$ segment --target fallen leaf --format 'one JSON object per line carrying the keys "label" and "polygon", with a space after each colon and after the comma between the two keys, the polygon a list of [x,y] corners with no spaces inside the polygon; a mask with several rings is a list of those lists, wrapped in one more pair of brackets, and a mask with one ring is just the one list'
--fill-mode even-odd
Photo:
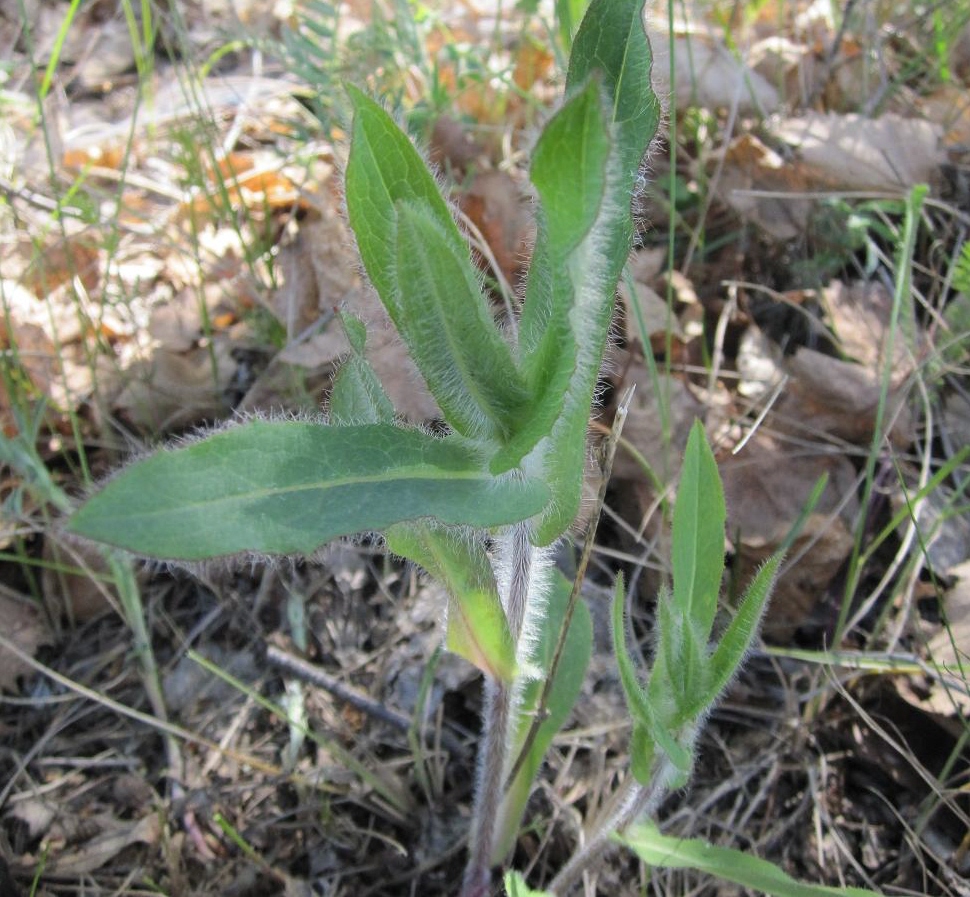
{"label": "fallen leaf", "polygon": [[43,595],[48,614],[55,621],[64,619],[72,626],[92,619],[117,606],[115,590],[110,578],[108,565],[100,548],[78,541],[61,543],[47,537],[44,542],[43,555],[45,563],[41,578]]}
{"label": "fallen leaf", "polygon": [[893,331],[893,296],[885,285],[877,281],[857,281],[850,284],[834,281],[822,292],[821,299],[843,354],[873,371],[882,371],[886,352],[892,342],[892,381],[899,384],[911,374],[916,364],[915,358],[920,354],[919,346],[913,344],[917,339],[911,313],[902,312],[899,323]]}
{"label": "fallen leaf", "polygon": [[[0,620],[3,620],[3,635],[29,656],[33,656],[41,645],[50,645],[53,639],[43,615],[37,607],[30,601],[6,594],[0,594]],[[18,690],[18,677],[27,675],[33,672],[33,668],[7,650],[0,646],[0,691],[14,692]]]}
{"label": "fallen leaf", "polygon": [[[622,433],[622,440],[635,450],[636,455],[620,446],[614,463],[613,474],[616,479],[643,483],[648,481],[668,483],[675,479],[691,427],[696,419],[704,414],[704,406],[679,378],[660,376],[655,382],[642,364],[632,364],[629,369],[624,384],[637,384]],[[653,475],[645,477],[644,464],[648,466]]]}
{"label": "fallen leaf", "polygon": [[51,237],[43,247],[33,252],[30,265],[23,277],[23,283],[40,299],[46,298],[60,287],[77,277],[88,293],[94,293],[101,283],[100,252],[97,240],[89,233],[81,233],[67,237]]}
{"label": "fallen leaf", "polygon": [[20,800],[12,803],[6,818],[16,820],[25,825],[30,838],[37,839],[45,835],[49,829],[58,812],[56,806],[39,798],[30,797],[25,800]]}
{"label": "fallen leaf", "polygon": [[513,82],[523,93],[530,91],[538,81],[545,79],[552,71],[555,60],[547,44],[525,35],[515,51],[514,59]]}
{"label": "fallen leaf", "polygon": [[53,852],[45,869],[46,873],[62,876],[74,876],[86,874],[100,868],[129,846],[139,843],[154,845],[159,842],[163,830],[160,815],[153,812],[133,822],[116,821],[105,831],[91,839],[80,849],[69,851]]}
{"label": "fallen leaf", "polygon": [[725,150],[720,178],[716,181],[718,197],[742,217],[755,224],[779,241],[789,241],[803,234],[811,211],[811,202],[792,200],[792,194],[803,194],[810,190],[811,184],[803,171],[752,134],[743,134],[733,140]]}
{"label": "fallen leaf", "polygon": [[782,98],[787,104],[795,106],[804,105],[807,100],[821,92],[825,69],[810,45],[803,42],[796,42],[781,34],[771,34],[752,46],[749,56],[749,62],[754,70],[769,83],[777,87]]}
{"label": "fallen leaf", "polygon": [[817,189],[905,192],[915,184],[935,182],[946,158],[941,146],[943,132],[941,126],[933,122],[887,114],[877,119],[869,119],[857,114],[809,113],[803,116],[782,119],[773,126],[773,134],[791,146],[806,174],[811,173]]}
{"label": "fallen leaf", "polygon": [[766,616],[765,634],[779,642],[786,642],[799,626],[809,622],[829,584],[853,548],[851,527],[859,505],[855,497],[855,470],[844,455],[800,451],[796,443],[787,442],[759,430],[741,451],[722,460],[720,466],[727,509],[727,534],[735,544],[738,586],[743,588],[763,561],[776,552],[801,513],[819,477],[826,473],[829,482],[789,556],[798,557],[805,546],[811,546],[779,581]]}
{"label": "fallen leaf", "polygon": [[163,433],[225,418],[230,411],[226,395],[236,368],[228,340],[216,339],[211,346],[199,346],[183,353],[159,348],[148,359],[136,362],[124,372],[125,385],[113,403],[114,410],[143,432]]}
{"label": "fallen leaf", "polygon": [[923,695],[922,700],[913,701],[914,695],[902,690],[904,697],[922,707],[946,717],[970,715],[970,689],[967,684],[970,677],[970,561],[966,561],[951,570],[956,582],[945,594],[943,609],[946,625],[940,627],[927,643],[928,660],[939,677],[922,685],[917,693]]}
{"label": "fallen leaf", "polygon": [[[523,281],[528,257],[528,250],[534,239],[534,221],[517,182],[506,172],[499,170],[486,170],[476,174],[458,196],[459,207],[481,234],[507,283],[514,286]],[[488,267],[488,259],[478,259],[481,267]]]}
{"label": "fallen leaf", "polygon": [[461,175],[480,159],[486,156],[486,148],[471,136],[467,128],[454,118],[447,115],[441,115],[436,119],[430,139],[429,154],[430,161],[443,171]]}
{"label": "fallen leaf", "polygon": [[[790,378],[785,391],[770,413],[771,425],[777,430],[798,433],[828,434],[856,444],[866,444],[871,441],[879,409],[882,390],[879,372],[802,347],[784,359],[783,366]],[[901,447],[910,445],[915,437],[913,416],[907,404],[908,386],[905,382],[890,387],[884,411],[884,426],[888,425],[888,436],[894,445]]]}
{"label": "fallen leaf", "polygon": [[660,95],[670,95],[668,52],[673,54],[676,89],[674,99],[678,109],[697,107],[708,109],[736,109],[740,115],[757,114],[763,116],[773,113],[779,105],[779,96],[774,86],[732,53],[718,37],[693,30],[675,34],[672,42],[666,35],[658,33],[652,40],[656,57],[653,72],[655,87]]}

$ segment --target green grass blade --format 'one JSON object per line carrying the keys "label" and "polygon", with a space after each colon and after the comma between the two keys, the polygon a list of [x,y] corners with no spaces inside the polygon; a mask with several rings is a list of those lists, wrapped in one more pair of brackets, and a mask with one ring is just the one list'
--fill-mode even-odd
{"label": "green grass blade", "polygon": [[735,849],[717,846],[699,839],[686,839],[662,835],[653,823],[644,823],[631,828],[626,834],[616,836],[617,841],[634,851],[645,862],[655,867],[693,869],[718,877],[754,891],[779,897],[876,897],[877,892],[859,888],[835,888],[803,883],[792,878],[777,866],[763,859],[749,855]]}
{"label": "green grass blade", "polygon": [[537,480],[495,478],[482,469],[478,455],[461,442],[382,424],[336,427],[298,421],[273,422],[253,421],[176,450],[161,452],[131,466],[107,484],[75,513],[67,526],[73,533],[152,557],[192,561],[244,552],[275,554],[308,554],[335,537],[378,530],[402,521],[430,517],[446,523],[490,527],[521,520],[539,512],[549,496],[546,487]]}

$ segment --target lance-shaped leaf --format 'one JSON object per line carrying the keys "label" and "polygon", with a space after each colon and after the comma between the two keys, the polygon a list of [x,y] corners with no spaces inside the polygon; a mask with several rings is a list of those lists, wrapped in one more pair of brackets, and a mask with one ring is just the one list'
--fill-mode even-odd
{"label": "lance-shaped leaf", "polygon": [[441,582],[449,591],[449,604],[446,643],[448,649],[461,656],[498,681],[511,682],[516,672],[515,649],[490,562],[480,538],[457,529],[437,527],[425,522],[399,524],[387,530],[386,539],[390,550],[417,563]]}
{"label": "lance-shaped leaf", "polygon": [[[598,348],[601,354],[613,307],[611,292],[616,286],[602,283],[602,259],[596,257],[597,221],[602,225],[609,180],[608,166],[611,146],[606,115],[598,85],[592,81],[587,88],[569,101],[547,124],[534,151],[530,175],[539,196],[538,235],[528,281],[519,337],[523,371],[534,398],[529,421],[493,459],[492,468],[496,473],[515,465],[549,433],[564,412],[564,404],[578,375],[592,367],[594,379],[602,356],[591,358]],[[585,441],[585,418],[578,451],[583,452]]]}
{"label": "lance-shaped leaf", "polygon": [[364,266],[428,387],[452,428],[465,435],[502,442],[518,426],[527,411],[528,392],[503,335],[496,325],[470,259],[469,248],[435,182],[412,143],[379,105],[354,88],[349,88],[355,111],[350,155],[346,173],[346,196],[348,213]]}
{"label": "lance-shaped leaf", "polygon": [[716,461],[706,439],[701,421],[695,421],[688,439],[678,487],[673,517],[672,542],[673,590],[674,608],[690,625],[704,642],[709,638],[715,617],[724,567],[725,505],[722,486]]}
{"label": "lance-shaped leaf", "polygon": [[[668,726],[677,709],[664,694],[657,696],[655,687],[647,688],[641,686],[635,665],[626,645],[626,629],[624,615],[624,588],[622,576],[619,576],[615,587],[612,606],[612,629],[614,652],[627,705],[633,724],[631,739],[631,771],[636,779],[643,784],[648,784],[655,773],[654,758],[658,748],[668,756],[685,782],[693,766],[692,746],[680,744]],[[656,659],[651,674],[651,686],[655,685],[663,675]],[[667,596],[662,589],[658,599],[661,607]]]}
{"label": "lance-shaped leaf", "polygon": [[780,868],[765,860],[734,849],[714,845],[704,840],[662,835],[654,822],[648,822],[633,826],[625,833],[614,836],[615,840],[631,849],[647,864],[659,868],[679,868],[694,869],[737,884],[748,890],[778,897],[879,897],[878,892],[852,887],[829,887],[800,882],[792,878]]}
{"label": "lance-shaped leaf", "polygon": [[446,523],[490,527],[524,519],[540,511],[548,499],[547,487],[535,480],[494,477],[483,469],[478,454],[462,442],[382,424],[337,427],[298,421],[276,422],[253,421],[184,447],[156,454],[127,468],[84,504],[68,523],[71,532],[148,556],[191,561],[243,552],[275,554],[308,554],[335,537],[385,528],[400,521],[431,517]]}
{"label": "lance-shaped leaf", "polygon": [[656,93],[652,90],[650,76],[653,60],[650,45],[644,29],[644,0],[592,0],[573,43],[567,75],[567,93],[584,83],[594,71],[603,78],[606,93],[612,100],[614,131],[621,155],[621,167],[632,184],[645,149],[654,136],[660,120],[661,106]]}
{"label": "lance-shaped leaf", "polygon": [[402,315],[397,324],[412,356],[447,419],[461,433],[484,436],[496,431],[504,438],[519,428],[527,411],[528,392],[512,358],[511,349],[495,325],[470,265],[467,246],[456,250],[425,204],[404,201],[396,203],[396,246],[395,269]]}
{"label": "lance-shaped leaf", "polygon": [[[393,525],[386,530],[385,537],[390,550],[420,565],[443,584],[449,592],[447,647],[499,681],[511,682],[516,672],[515,650],[491,565],[480,536],[460,528],[444,528],[425,521],[412,521]],[[354,319],[345,317],[344,322],[354,353],[342,366],[335,380],[330,402],[331,421],[338,424],[359,422],[392,423],[394,410],[374,371],[363,356],[366,332],[362,324]]]}
{"label": "lance-shaped leaf", "polygon": [[346,425],[372,423],[393,423],[395,414],[394,406],[384,390],[379,378],[364,356],[366,333],[365,325],[358,319],[348,315],[341,315],[341,321],[351,344],[352,354],[343,363],[335,376],[330,396],[330,422],[335,425]]}
{"label": "lance-shaped leaf", "polygon": [[[650,85],[651,52],[642,23],[644,0],[594,0],[576,36],[567,81],[572,98],[560,114],[581,151],[565,156],[580,168],[564,176],[555,163],[567,150],[543,152],[540,144],[532,174],[540,193],[539,229],[520,330],[520,361],[531,391],[544,399],[529,438],[540,433],[536,459],[554,496],[535,533],[537,545],[553,541],[571,524],[580,503],[588,417],[612,313],[617,279],[632,245],[633,227],[629,201],[635,190],[639,162],[654,134],[659,120],[659,104]],[[553,185],[579,183],[584,204],[570,207],[569,193]],[[549,407],[556,409],[556,419],[548,426]],[[518,450],[529,444],[523,435]],[[545,196],[539,185],[547,181]],[[558,137],[554,127],[550,141]],[[502,469],[496,460],[493,471]]]}
{"label": "lance-shaped leaf", "polygon": [[710,706],[725,689],[740,667],[756,636],[783,558],[782,553],[777,553],[765,562],[747,588],[733,619],[721,637],[708,662],[706,705],[702,710]]}

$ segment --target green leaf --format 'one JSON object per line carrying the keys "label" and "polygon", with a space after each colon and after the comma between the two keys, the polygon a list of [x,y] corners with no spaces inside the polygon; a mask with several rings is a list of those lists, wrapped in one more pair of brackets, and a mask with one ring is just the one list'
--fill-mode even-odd
{"label": "green leaf", "polygon": [[[534,780],[552,740],[567,721],[580,693],[592,652],[592,624],[588,608],[580,599],[576,604],[567,634],[562,661],[559,665],[547,700],[545,718],[538,730],[519,772],[509,787],[501,810],[502,822],[496,829],[499,833],[493,855],[499,863],[512,847]],[[564,623],[573,585],[556,570],[549,592],[547,609],[536,621],[540,628],[529,659],[530,665],[540,670],[542,675],[524,685],[519,711],[515,745],[510,755],[515,759],[523,746],[538,710],[544,683],[549,673],[560,631]]]}
{"label": "green leaf", "polygon": [[468,436],[487,436],[496,431],[503,439],[516,430],[527,413],[528,392],[513,360],[511,349],[498,329],[472,269],[466,245],[457,252],[425,204],[400,202],[396,203],[396,277],[402,314],[400,320],[395,322],[411,354],[448,422],[458,431]]}
{"label": "green leaf", "polygon": [[387,530],[386,539],[390,550],[417,563],[442,583],[449,592],[447,647],[464,658],[495,679],[507,683],[512,681],[516,672],[515,648],[501,602],[490,561],[481,540],[464,531],[453,528],[446,529],[422,522],[397,524]]}
{"label": "green leaf", "polygon": [[394,230],[395,204],[402,200],[423,200],[455,249],[459,251],[465,244],[438,187],[421,157],[408,138],[381,107],[356,87],[347,86],[354,110],[351,149],[345,176],[345,186],[348,215],[368,275],[394,319],[399,311],[394,277],[394,243],[387,238]]}
{"label": "green leaf", "polygon": [[654,823],[643,823],[632,827],[623,835],[615,835],[615,840],[631,849],[645,862],[654,867],[694,869],[734,883],[751,890],[778,897],[877,897],[877,893],[866,889],[845,887],[835,888],[799,882],[770,862],[735,849],[713,845],[700,839],[689,839],[662,835]]}
{"label": "green leaf", "polygon": [[[619,576],[615,587],[612,608],[612,631],[615,656],[626,701],[633,723],[630,749],[631,755],[631,772],[641,784],[649,784],[655,772],[653,761],[657,748],[667,755],[685,781],[693,766],[692,746],[681,744],[670,729],[671,722],[678,722],[677,701],[673,699],[673,676],[668,675],[668,665],[664,662],[662,642],[655,659],[649,689],[641,686],[635,665],[626,645],[623,577]],[[658,599],[658,606],[661,610],[670,602],[664,589]]]}
{"label": "green leaf", "polygon": [[[499,681],[511,682],[516,672],[515,650],[490,562],[481,539],[462,529],[437,527],[425,521],[394,524],[386,530],[385,537],[390,550],[418,564],[443,584],[449,592],[447,647]],[[341,424],[358,422],[389,423],[393,422],[394,410],[375,373],[363,356],[366,334],[363,324],[356,319],[344,316],[343,320],[354,354],[338,371],[331,397],[331,422]]]}
{"label": "green leaf", "polygon": [[376,373],[364,357],[366,329],[362,322],[348,315],[340,315],[352,349],[352,354],[339,369],[333,383],[330,399],[330,423],[336,425],[394,423],[395,410]]}
{"label": "green leaf", "polygon": [[764,564],[746,589],[734,618],[722,636],[708,663],[708,692],[706,699],[708,706],[714,702],[735,675],[756,636],[758,628],[776,579],[783,557],[782,553],[776,553]]}
{"label": "green leaf", "polygon": [[[601,260],[591,259],[596,237],[591,231],[604,210],[610,143],[598,85],[591,83],[587,89],[568,102],[546,126],[534,151],[530,174],[539,196],[537,241],[529,274],[519,333],[523,370],[534,399],[528,424],[521,428],[492,462],[492,471],[498,473],[518,463],[542,439],[549,435],[564,412],[564,400],[570,390],[583,389],[586,383],[573,382],[577,374],[596,375],[612,312],[611,286],[598,284],[596,266]],[[582,410],[582,433],[558,441],[570,454],[566,468],[573,474],[576,451],[584,452],[588,404]],[[582,298],[586,303],[586,321],[573,320],[574,310]],[[578,372],[580,342],[575,331],[581,329],[584,340],[583,370]],[[564,508],[568,527],[576,509]],[[590,243],[585,252],[577,249],[585,239]],[[567,487],[573,491],[572,476]]]}
{"label": "green leaf", "polygon": [[298,421],[274,422],[254,421],[181,448],[160,452],[126,469],[83,505],[67,524],[70,532],[152,557],[192,561],[244,552],[276,554],[309,553],[335,537],[383,529],[397,522],[430,517],[445,523],[490,527],[522,520],[539,512],[549,497],[545,485],[536,480],[493,477],[483,470],[478,456],[466,444],[384,424],[333,427]]}
{"label": "green leaf", "polygon": [[599,81],[594,78],[547,123],[533,153],[529,175],[539,194],[544,212],[550,249],[557,259],[565,260],[587,235],[595,223],[608,192],[608,162],[613,143],[607,130],[608,120],[604,109]]}
{"label": "green leaf", "polygon": [[725,506],[721,482],[716,462],[707,442],[701,422],[696,420],[688,439],[674,510],[672,540],[673,592],[674,606],[701,639],[707,640],[710,635],[716,613],[724,565]]}
{"label": "green leaf", "polygon": [[521,873],[513,870],[506,873],[503,882],[506,892],[507,897],[555,897],[548,892],[535,890],[528,887]]}
{"label": "green leaf", "polygon": [[348,213],[364,266],[392,320],[450,426],[465,436],[503,441],[528,411],[528,394],[509,347],[494,320],[487,300],[479,287],[468,248],[434,180],[414,146],[383,109],[355,88],[349,88],[355,111],[350,154],[346,172],[346,197]]}
{"label": "green leaf", "polygon": [[612,100],[612,119],[616,125],[615,134],[620,146],[622,171],[629,177],[631,186],[646,147],[653,138],[659,125],[661,110],[659,99],[651,87],[652,52],[644,28],[644,0],[592,0],[573,43],[566,83],[567,95],[585,82],[594,71],[603,77],[606,93]]}
{"label": "green leaf", "polygon": [[654,725],[653,713],[646,690],[641,686],[635,665],[626,644],[626,628],[624,611],[625,599],[624,579],[621,573],[617,578],[614,590],[611,619],[614,653],[628,709],[635,724],[642,726],[648,730],[652,729]]}
{"label": "green leaf", "polygon": [[[613,310],[616,282],[632,245],[633,227],[629,203],[637,185],[638,164],[659,123],[659,104],[650,84],[651,51],[642,24],[643,0],[594,0],[577,34],[570,63],[567,92],[570,98],[537,148],[537,165],[531,174],[547,191],[540,195],[537,238],[520,329],[520,362],[535,401],[533,421],[491,465],[496,473],[520,453],[536,452],[524,465],[530,470],[540,467],[554,497],[535,530],[536,545],[554,541],[571,525],[580,503],[589,411]],[[578,185],[583,203],[572,202],[563,184]]]}

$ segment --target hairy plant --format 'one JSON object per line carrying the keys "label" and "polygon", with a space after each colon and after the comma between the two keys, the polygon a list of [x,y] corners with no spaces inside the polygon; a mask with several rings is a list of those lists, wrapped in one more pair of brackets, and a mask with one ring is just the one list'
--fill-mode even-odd
{"label": "hairy plant", "polygon": [[[643,0],[593,0],[572,41],[564,104],[546,125],[534,149],[529,173],[537,195],[537,236],[518,321],[497,324],[464,236],[420,155],[382,106],[354,87],[347,88],[354,113],[346,175],[346,207],[365,269],[448,426],[443,436],[404,426],[364,354],[367,333],[359,320],[340,316],[352,349],[334,382],[326,420],[250,420],[140,461],[119,473],[72,515],[69,531],[140,555],[189,562],[235,554],[307,555],[334,538],[365,532],[381,533],[391,551],[422,566],[449,590],[447,646],[479,667],[485,675],[483,735],[462,897],[482,897],[490,890],[492,869],[504,863],[515,840],[534,777],[554,735],[565,723],[580,689],[592,643],[589,613],[572,585],[551,565],[551,547],[564,536],[578,514],[587,452],[586,435],[620,274],[633,242],[631,204],[643,156],[657,129],[661,109],[650,84],[651,52],[643,24]],[[616,655],[632,719],[632,776],[617,808],[552,885],[565,891],[580,868],[605,848],[612,831],[624,828],[690,775],[697,735],[709,709],[728,683],[751,644],[779,562],[775,557],[757,576],[720,640],[712,634],[723,567],[724,505],[716,465],[699,424],[690,437],[674,518],[673,592],[661,595],[654,665],[644,688],[624,645],[622,580],[617,585],[614,618]]]}

